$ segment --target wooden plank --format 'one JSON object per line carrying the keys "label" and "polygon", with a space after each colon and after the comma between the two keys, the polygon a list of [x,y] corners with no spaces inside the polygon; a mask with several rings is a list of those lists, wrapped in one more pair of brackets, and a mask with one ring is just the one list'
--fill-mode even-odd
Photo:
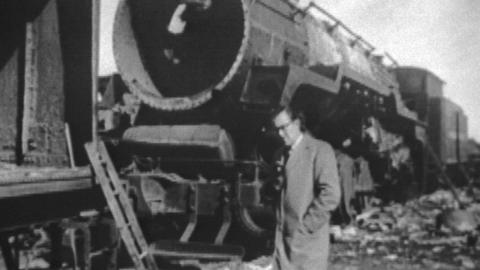
{"label": "wooden plank", "polygon": [[79,179],[64,181],[56,181],[36,183],[24,183],[0,187],[0,199],[12,198],[17,197],[33,195],[48,194],[59,192],[65,192],[84,189],[92,188],[94,185],[91,178],[83,178]]}
{"label": "wooden plank", "polygon": [[[21,154],[19,158],[22,164],[27,165],[64,167],[68,165],[67,147],[64,130],[65,98],[64,79],[66,75],[64,71],[64,62],[62,58],[62,44],[59,32],[60,27],[57,1],[50,0],[38,5],[38,11],[32,17],[26,17],[25,36],[25,47],[24,51],[25,59],[24,70],[23,107],[21,122],[21,141],[18,146]],[[28,8],[36,9],[33,5],[27,5]]]}
{"label": "wooden plank", "polygon": [[84,167],[75,169],[65,168],[61,169],[57,168],[28,167],[16,167],[6,170],[0,170],[0,186],[9,185],[13,185],[23,183],[42,182],[60,180],[67,180],[72,179],[85,178],[92,179],[92,174],[89,167]]}
{"label": "wooden plank", "polygon": [[26,154],[29,150],[29,141],[32,135],[29,133],[31,132],[30,128],[35,119],[35,114],[37,105],[38,87],[38,62],[37,58],[38,46],[38,37],[36,24],[32,22],[26,22],[25,53],[25,66],[24,89],[23,109],[22,128],[22,154]]}

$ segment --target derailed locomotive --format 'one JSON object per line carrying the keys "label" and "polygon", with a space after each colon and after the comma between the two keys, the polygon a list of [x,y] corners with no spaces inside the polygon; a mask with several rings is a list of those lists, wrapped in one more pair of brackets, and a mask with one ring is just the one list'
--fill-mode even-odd
{"label": "derailed locomotive", "polygon": [[[241,229],[255,237],[267,237],[274,220],[273,212],[264,188],[273,177],[273,156],[280,142],[270,127],[270,111],[280,105],[290,104],[305,111],[308,128],[312,134],[329,142],[335,147],[342,180],[343,198],[341,209],[346,219],[368,204],[368,198],[377,191],[388,200],[400,193],[399,201],[409,194],[431,188],[427,181],[428,163],[426,146],[432,139],[434,152],[445,162],[464,162],[464,150],[444,148],[466,144],[466,118],[460,108],[443,106],[450,103],[442,96],[442,81],[426,70],[385,65],[372,46],[315,4],[301,6],[293,0],[187,0],[183,1],[123,0],[119,3],[114,26],[114,54],[120,74],[112,77],[101,91],[102,100],[97,103],[95,36],[95,4],[85,1],[63,3],[51,0],[36,4],[28,2],[24,7],[11,0],[1,17],[7,22],[2,31],[8,46],[2,50],[1,101],[15,100],[2,105],[1,162],[40,169],[46,166],[61,166],[60,172],[44,174],[45,182],[76,179],[84,181],[71,186],[69,191],[92,188],[85,184],[91,176],[88,170],[68,169],[63,122],[69,122],[74,146],[70,149],[79,165],[87,165],[82,145],[86,140],[99,139],[106,141],[119,171],[130,185],[129,191],[138,214],[149,219],[173,220],[173,227],[180,221],[183,241],[189,240],[199,216],[212,217],[219,229],[198,230],[214,232],[211,236],[221,243],[231,223],[231,212]],[[79,200],[74,209],[93,207],[92,202]],[[12,177],[11,170],[5,177],[7,185],[27,175]],[[97,109],[101,124],[97,133]],[[390,192],[401,187],[404,193]],[[19,15],[16,20],[9,13]]]}
{"label": "derailed locomotive", "polygon": [[[261,194],[264,183],[268,181],[268,164],[272,164],[273,153],[279,146],[269,125],[269,113],[278,106],[288,104],[305,112],[308,129],[316,136],[330,142],[337,150],[344,194],[343,213],[349,216],[368,204],[368,197],[378,190],[385,199],[403,200],[422,189],[426,190],[426,160],[427,126],[436,130],[431,134],[445,134],[438,126],[445,120],[434,120],[435,116],[445,111],[433,102],[435,98],[443,100],[441,80],[429,72],[421,69],[398,67],[393,59],[391,66],[385,65],[381,56],[374,55],[372,46],[314,3],[303,7],[292,1],[211,1],[159,2],[145,1],[120,1],[114,25],[114,53],[120,75],[126,87],[138,98],[136,103],[119,86],[123,83],[116,77],[106,89],[109,107],[129,112],[127,121],[109,121],[110,132],[105,133],[105,138],[121,142],[115,149],[120,152],[118,163],[133,164],[146,171],[161,170],[166,176],[143,177],[138,183],[143,204],[149,213],[188,212],[188,205],[183,196],[173,196],[190,181],[222,182],[233,189],[234,211],[245,228],[256,234],[267,231],[255,222],[266,217]],[[466,138],[466,120],[460,109],[461,132],[455,129],[448,132],[463,142]],[[448,143],[434,145],[438,154]],[[404,99],[418,101],[417,105],[405,104]],[[201,201],[212,202],[212,196],[205,195]],[[130,98],[130,105],[123,104],[122,97]]]}

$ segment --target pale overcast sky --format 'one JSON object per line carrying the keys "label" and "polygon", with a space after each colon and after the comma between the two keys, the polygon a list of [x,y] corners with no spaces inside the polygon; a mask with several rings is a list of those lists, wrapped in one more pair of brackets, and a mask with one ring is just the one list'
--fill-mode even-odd
{"label": "pale overcast sky", "polygon": [[[400,65],[417,66],[429,69],[445,81],[444,91],[446,96],[462,106],[469,119],[469,136],[480,142],[480,1],[475,0],[328,0],[315,0],[319,5],[340,19],[348,26],[377,48],[379,52],[386,51],[396,59]],[[111,49],[112,45],[112,38],[111,34],[114,12],[118,0],[102,0],[101,21],[100,64],[100,74],[109,74],[116,70]]]}

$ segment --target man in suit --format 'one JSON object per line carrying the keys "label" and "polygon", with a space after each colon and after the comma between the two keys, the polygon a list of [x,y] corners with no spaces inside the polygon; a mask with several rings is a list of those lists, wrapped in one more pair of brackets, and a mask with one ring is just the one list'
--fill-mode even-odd
{"label": "man in suit", "polygon": [[328,143],[314,138],[306,132],[302,115],[286,107],[280,109],[273,117],[274,125],[290,153],[284,156],[285,168],[285,179],[282,185],[281,200],[279,208],[279,218],[275,238],[274,269],[285,270],[326,270],[328,265],[329,243],[329,230],[330,212],[336,208],[340,201],[341,194],[337,166],[334,151]]}

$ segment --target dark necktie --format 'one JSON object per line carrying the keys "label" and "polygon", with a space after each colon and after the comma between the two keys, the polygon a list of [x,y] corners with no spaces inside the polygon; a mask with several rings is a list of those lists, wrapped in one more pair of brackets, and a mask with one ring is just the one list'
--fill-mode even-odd
{"label": "dark necktie", "polygon": [[286,165],[290,156],[291,148],[290,146],[285,146],[283,150],[283,153],[284,165]]}

